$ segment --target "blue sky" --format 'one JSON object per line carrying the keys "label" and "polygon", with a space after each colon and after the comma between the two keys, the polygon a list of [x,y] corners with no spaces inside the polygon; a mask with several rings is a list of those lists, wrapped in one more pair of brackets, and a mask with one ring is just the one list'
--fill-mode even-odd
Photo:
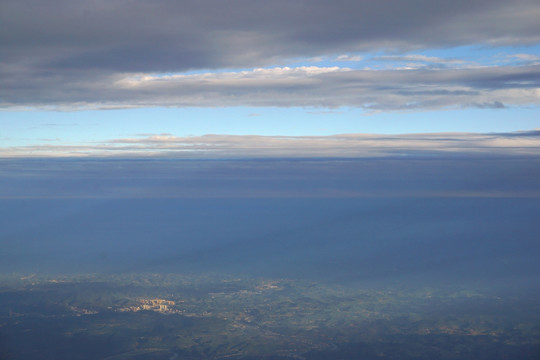
{"label": "blue sky", "polygon": [[[60,0],[57,7],[44,7],[34,0],[21,2],[7,1],[0,16],[3,24],[0,72],[4,81],[0,88],[0,150],[3,156],[35,154],[35,146],[56,147],[55,154],[61,154],[65,146],[89,146],[114,142],[119,139],[143,139],[160,134],[180,138],[210,134],[280,136],[330,136],[338,134],[394,134],[451,132],[500,133],[540,129],[540,27],[537,22],[540,6],[535,1],[521,0],[510,6],[505,1],[481,2],[422,2],[410,7],[396,0],[380,3],[365,1],[356,3],[319,1],[307,2],[303,7],[279,1],[260,10],[253,2],[241,1],[231,8],[222,8],[223,4],[209,0],[195,4],[188,2],[132,2],[130,7],[118,1],[70,5]],[[143,19],[148,26],[138,26]]]}

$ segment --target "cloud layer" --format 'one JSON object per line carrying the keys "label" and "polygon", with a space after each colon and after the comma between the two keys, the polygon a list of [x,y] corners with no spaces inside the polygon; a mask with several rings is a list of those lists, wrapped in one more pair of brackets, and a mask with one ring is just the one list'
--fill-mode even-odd
{"label": "cloud layer", "polygon": [[6,80],[10,90],[2,93],[3,107],[20,107],[32,106],[63,110],[97,108],[169,106],[176,107],[267,106],[289,107],[293,106],[330,107],[353,106],[375,111],[459,108],[464,107],[501,108],[507,105],[540,105],[540,64],[517,67],[490,67],[451,69],[356,70],[336,67],[310,67],[259,69],[249,71],[184,75],[168,75],[133,73],[91,77],[74,82],[62,81],[52,87],[47,79],[35,79],[31,81],[42,85],[34,87],[30,84],[19,88],[19,83]]}
{"label": "cloud layer", "polygon": [[[342,60],[359,61],[360,57],[351,53],[378,51],[408,52],[420,49],[476,44],[493,46],[539,44],[540,40],[540,5],[534,0],[502,1],[436,1],[420,0],[412,2],[397,0],[371,1],[273,1],[269,2],[201,0],[195,1],[146,1],[124,0],[102,1],[71,1],[5,0],[0,6],[0,106],[6,108],[30,107],[64,109],[146,106],[314,106],[331,107],[347,105],[371,109],[438,108],[448,106],[484,106],[504,104],[538,104],[538,66],[511,68],[440,70],[418,69],[414,72],[355,70],[320,68],[272,69],[222,73],[223,69],[257,68],[286,63],[289,59],[329,56]],[[442,59],[408,54],[392,60],[449,62]],[[221,70],[213,75],[163,76],[199,69]]]}
{"label": "cloud layer", "polygon": [[535,131],[493,134],[451,133],[392,135],[349,134],[329,136],[258,136],[210,135],[191,137],[178,137],[168,134],[145,135],[135,138],[114,139],[98,143],[83,145],[43,145],[0,148],[0,157],[114,157],[205,158],[209,159],[232,158],[355,158],[414,157],[429,158],[485,156],[537,156],[540,152],[540,131]]}

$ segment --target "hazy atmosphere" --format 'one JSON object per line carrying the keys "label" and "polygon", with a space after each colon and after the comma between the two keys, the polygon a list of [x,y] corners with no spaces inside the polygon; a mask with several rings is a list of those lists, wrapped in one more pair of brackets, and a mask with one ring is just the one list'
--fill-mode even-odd
{"label": "hazy atmosphere", "polygon": [[540,353],[540,222],[540,4],[534,0],[498,1],[325,1],[114,0],[110,1],[3,0],[0,6],[0,352],[1,359],[106,359],[110,360],[233,359],[537,359]]}
{"label": "hazy atmosphere", "polygon": [[204,270],[269,274],[294,278],[312,277],[336,281],[366,280],[373,281],[424,279],[429,282],[465,282],[485,280],[485,284],[512,285],[523,280],[525,286],[538,286],[540,274],[538,232],[540,158],[468,158],[404,159],[387,157],[383,159],[150,160],[34,160],[8,160],[2,176],[1,197],[4,204],[1,215],[2,271],[52,272],[89,270],[98,272],[143,270],[147,271]]}

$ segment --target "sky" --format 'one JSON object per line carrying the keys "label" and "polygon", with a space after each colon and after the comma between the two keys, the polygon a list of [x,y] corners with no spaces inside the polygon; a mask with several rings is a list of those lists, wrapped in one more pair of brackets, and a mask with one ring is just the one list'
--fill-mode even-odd
{"label": "sky", "polygon": [[[406,148],[423,149],[434,133],[440,139],[452,139],[454,149],[466,137],[467,150],[478,145],[484,152],[488,138],[493,140],[489,146],[492,151],[537,153],[540,124],[540,2],[533,0],[492,0],[442,1],[424,0],[342,1],[310,0],[257,2],[204,0],[192,1],[99,0],[90,2],[79,0],[4,0],[0,5],[0,157],[97,156],[214,155],[217,148],[220,156],[305,156],[311,154],[331,156],[359,156],[380,153],[379,149],[389,147],[389,135],[395,147],[401,146],[404,134],[416,134],[417,143],[408,136]],[[358,143],[345,152],[336,147],[346,133]],[[270,154],[266,149],[277,143],[278,150]],[[433,144],[432,150],[439,148],[442,140]]]}
{"label": "sky", "polygon": [[[298,264],[294,270],[323,269],[315,259],[335,270],[341,269],[341,255],[351,270],[399,273],[408,266],[426,274],[440,262],[448,275],[464,262],[476,275],[520,274],[537,284],[540,180],[540,8],[539,0],[384,0],[362,1],[340,0],[93,0],[1,0],[0,5],[0,201],[0,262],[5,270],[69,262],[77,266],[82,259],[99,267],[105,252],[110,260],[181,260],[191,257],[193,265],[207,253],[185,252],[190,246],[208,246],[207,265],[221,255],[236,266],[238,256],[267,259],[266,250],[276,261],[267,263],[280,270],[283,264]],[[281,251],[289,240],[293,248]],[[308,256],[299,256],[310,245]]]}

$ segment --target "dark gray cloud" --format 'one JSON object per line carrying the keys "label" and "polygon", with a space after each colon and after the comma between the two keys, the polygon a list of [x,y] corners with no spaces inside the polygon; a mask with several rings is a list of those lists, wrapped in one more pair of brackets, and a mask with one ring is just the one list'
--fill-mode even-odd
{"label": "dark gray cloud", "polygon": [[498,109],[506,108],[505,107],[505,105],[499,101],[494,101],[490,103],[479,103],[481,104],[476,103],[472,103],[471,105],[479,108]]}
{"label": "dark gray cloud", "polygon": [[531,130],[529,131],[520,131],[516,132],[504,133],[499,134],[499,135],[507,137],[518,137],[533,138],[540,137],[540,130]]}
{"label": "dark gray cloud", "polygon": [[[91,1],[73,0],[69,1],[7,0],[0,5],[0,76],[3,80],[0,98],[3,106],[23,105],[34,106],[69,104],[73,106],[99,103],[110,97],[122,107],[139,104],[147,93],[115,92],[114,80],[130,73],[177,72],[196,69],[247,68],[283,63],[286,59],[379,50],[399,51],[473,44],[502,45],[534,44],[540,42],[540,5],[534,0],[505,1],[501,0],[434,1],[422,0],[405,2],[400,0],[370,1],[289,1],[281,0],[265,2],[204,0],[190,1],[151,1],[133,0]],[[164,102],[170,106],[204,105],[188,100]],[[290,84],[290,92],[303,91],[306,85]],[[320,106],[333,106],[334,100],[321,99]],[[263,96],[271,96],[265,90],[268,84],[263,84]],[[154,100],[145,105],[161,105]],[[304,105],[305,101],[298,101],[293,105]]]}
{"label": "dark gray cloud", "polygon": [[430,1],[424,0],[404,2],[400,0],[370,1],[293,1],[279,0],[270,2],[202,0],[192,1],[131,1],[121,0],[88,2],[79,0],[71,1],[7,0],[2,3],[1,36],[3,47],[2,58],[12,61],[18,59],[43,65],[90,69],[98,68],[125,71],[176,71],[194,68],[237,66],[261,66],[276,58],[317,55],[346,51],[357,51],[387,48],[406,49],[462,45],[474,43],[501,44],[526,44],[538,42],[540,35],[538,21],[540,7],[536,1],[522,0],[509,3],[503,0],[485,1]]}

